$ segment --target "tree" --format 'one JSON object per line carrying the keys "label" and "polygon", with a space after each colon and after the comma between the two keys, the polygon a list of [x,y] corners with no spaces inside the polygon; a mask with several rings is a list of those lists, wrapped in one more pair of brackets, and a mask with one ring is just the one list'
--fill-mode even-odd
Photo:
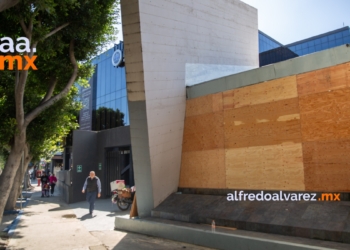
{"label": "tree", "polygon": [[[78,89],[73,86],[68,96],[62,99],[39,115],[27,128],[27,143],[28,147],[25,149],[24,162],[24,169],[19,167],[8,199],[5,208],[7,210],[12,210],[15,208],[17,197],[19,197],[21,184],[25,174],[28,170],[27,167],[30,161],[40,161],[40,158],[51,159],[54,154],[62,148],[61,144],[62,140],[72,129],[76,129],[79,125],[77,121],[77,115],[82,106],[81,103],[76,101]],[[33,98],[35,97],[35,93],[31,93],[29,90],[27,94]]]}
{"label": "tree", "polygon": [[[118,13],[115,0],[61,0],[57,3],[52,0],[39,0],[35,1],[23,0],[14,7],[0,13],[0,37],[14,37],[25,36],[30,42],[30,51],[20,52],[14,52],[13,55],[17,55],[34,60],[34,52],[39,55],[35,62],[38,70],[22,70],[18,68],[13,72],[2,73],[11,78],[14,85],[14,97],[15,119],[13,132],[9,144],[11,148],[3,172],[0,177],[0,222],[1,222],[5,204],[7,200],[14,181],[15,175],[19,167],[22,151],[26,149],[27,137],[27,128],[40,114],[66,96],[74,83],[78,78],[85,79],[91,75],[91,64],[81,62],[87,62],[107,43],[114,39],[114,27]],[[30,87],[34,89],[36,94],[42,97],[40,102],[33,101],[33,108],[26,110],[25,100],[32,102],[31,98],[26,93]],[[24,61],[22,66],[26,67],[29,63]]]}
{"label": "tree", "polygon": [[19,3],[19,0],[0,0],[0,12],[4,11],[5,10],[14,6]]}

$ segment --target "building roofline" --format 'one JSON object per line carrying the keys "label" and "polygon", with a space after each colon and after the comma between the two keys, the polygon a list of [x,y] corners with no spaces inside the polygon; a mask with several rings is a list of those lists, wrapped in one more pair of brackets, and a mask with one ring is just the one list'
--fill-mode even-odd
{"label": "building roofline", "polygon": [[277,43],[281,46],[283,46],[283,44],[282,44],[270,36],[260,30],[257,31],[267,37],[273,41]]}
{"label": "building roofline", "polygon": [[223,91],[235,89],[263,82],[285,77],[304,73],[340,64],[350,62],[350,45],[347,44],[299,57],[277,63],[268,65],[262,67],[239,73],[215,79],[197,84],[186,88],[187,95],[187,99],[195,98],[211,94],[223,92]]}
{"label": "building roofline", "polygon": [[342,27],[342,28],[331,31],[315,36],[295,42],[285,45],[284,46],[288,47],[293,46],[298,44],[303,43],[319,38],[336,33],[340,32],[341,31],[350,30],[349,26],[344,26],[346,27]]}

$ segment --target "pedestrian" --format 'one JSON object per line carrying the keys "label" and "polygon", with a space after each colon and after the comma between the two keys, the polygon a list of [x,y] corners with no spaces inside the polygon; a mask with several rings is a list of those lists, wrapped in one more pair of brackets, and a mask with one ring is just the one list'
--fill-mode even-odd
{"label": "pedestrian", "polygon": [[42,175],[42,171],[41,170],[37,170],[36,173],[37,180],[38,184],[37,186],[40,186],[41,177]]}
{"label": "pedestrian", "polygon": [[57,179],[55,175],[56,174],[52,174],[49,178],[50,185],[51,189],[51,196],[53,196],[54,192],[55,184],[56,186]]}
{"label": "pedestrian", "polygon": [[49,179],[45,172],[45,170],[42,174],[41,178],[40,179],[41,181],[42,193],[41,197],[49,197],[49,191],[48,193],[49,185]]}
{"label": "pedestrian", "polygon": [[94,171],[91,171],[89,175],[86,179],[82,190],[82,193],[85,193],[86,190],[86,198],[89,203],[89,214],[93,217],[94,204],[96,199],[96,195],[99,199],[101,195],[101,184],[100,179],[96,176]]}

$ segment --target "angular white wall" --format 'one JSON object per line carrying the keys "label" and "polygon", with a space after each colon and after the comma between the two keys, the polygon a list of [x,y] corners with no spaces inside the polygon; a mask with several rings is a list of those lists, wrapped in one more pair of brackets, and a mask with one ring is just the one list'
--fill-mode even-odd
{"label": "angular white wall", "polygon": [[[196,65],[223,65],[227,72],[228,65],[251,67],[258,67],[258,39],[257,10],[237,0],[121,0],[123,25],[130,119],[131,137],[133,152],[136,185],[139,192],[137,196],[140,216],[149,214],[151,209],[156,206],[170,194],[177,190],[179,180],[186,96],[185,97],[186,67]],[[139,112],[145,112],[144,119],[140,119]]]}

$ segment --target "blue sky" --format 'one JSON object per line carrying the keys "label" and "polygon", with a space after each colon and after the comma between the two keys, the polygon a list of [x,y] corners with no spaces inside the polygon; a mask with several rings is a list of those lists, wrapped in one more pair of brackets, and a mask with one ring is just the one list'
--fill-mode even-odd
{"label": "blue sky", "polygon": [[[333,30],[343,27],[343,22],[345,26],[350,26],[350,0],[241,0],[244,2],[258,9],[258,17],[259,29],[278,41],[283,44],[288,44]],[[119,32],[117,42],[123,39],[121,25],[118,25]]]}
{"label": "blue sky", "polygon": [[244,2],[258,9],[258,21],[259,29],[273,38],[283,44],[287,44],[343,27],[343,22],[346,26],[350,26],[350,0],[241,0]]}

